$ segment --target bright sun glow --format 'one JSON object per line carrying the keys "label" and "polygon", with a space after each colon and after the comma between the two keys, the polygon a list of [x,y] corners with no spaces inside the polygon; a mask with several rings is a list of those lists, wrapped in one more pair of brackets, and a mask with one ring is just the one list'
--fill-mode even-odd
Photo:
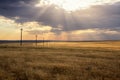
{"label": "bright sun glow", "polygon": [[67,11],[74,11],[80,9],[87,8],[95,2],[97,0],[49,0],[49,2],[58,6],[66,10]]}
{"label": "bright sun glow", "polygon": [[90,6],[94,5],[98,4],[96,5],[100,4],[109,3],[119,1],[117,0],[112,1],[114,0],[40,0],[40,3],[35,6],[39,7],[37,6],[48,5],[53,5],[51,4],[58,6],[60,8],[62,8],[67,11],[76,11],[76,10],[89,8]]}

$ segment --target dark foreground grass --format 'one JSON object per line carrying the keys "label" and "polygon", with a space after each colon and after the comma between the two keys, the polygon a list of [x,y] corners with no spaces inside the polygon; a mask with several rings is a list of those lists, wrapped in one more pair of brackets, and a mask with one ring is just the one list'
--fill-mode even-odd
{"label": "dark foreground grass", "polygon": [[120,48],[118,47],[98,47],[100,46],[92,47],[84,47],[74,48],[54,47],[31,47],[29,46],[25,47],[11,46],[5,45],[1,45],[0,48],[0,80],[120,80]]}

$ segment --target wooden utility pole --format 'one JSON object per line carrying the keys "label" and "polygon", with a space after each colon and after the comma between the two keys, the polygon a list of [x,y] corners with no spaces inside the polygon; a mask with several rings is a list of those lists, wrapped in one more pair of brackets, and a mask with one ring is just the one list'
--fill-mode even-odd
{"label": "wooden utility pole", "polygon": [[36,36],[36,48],[37,46],[37,38],[38,36],[36,34],[35,38]]}
{"label": "wooden utility pole", "polygon": [[23,29],[21,27],[20,32],[21,30],[20,39],[20,46],[22,46],[22,33]]}
{"label": "wooden utility pole", "polygon": [[44,31],[43,34],[43,48],[45,46],[44,41]]}
{"label": "wooden utility pole", "polygon": [[45,46],[44,42],[45,44],[44,40],[44,36],[43,39],[43,47]]}

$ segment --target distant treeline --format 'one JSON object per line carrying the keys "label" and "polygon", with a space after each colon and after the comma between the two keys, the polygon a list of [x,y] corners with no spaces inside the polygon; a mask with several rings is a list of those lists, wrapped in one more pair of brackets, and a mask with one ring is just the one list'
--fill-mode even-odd
{"label": "distant treeline", "polygon": [[[43,42],[98,42],[111,41],[120,41],[120,40],[92,40],[80,41],[73,41],[61,40],[37,40],[37,42],[40,42],[38,43]],[[0,43],[18,43],[22,41],[19,40],[0,40]],[[36,42],[36,40],[22,40],[23,43],[27,43],[32,42],[30,43],[34,42],[32,43]]]}
{"label": "distant treeline", "polygon": [[[0,43],[17,43],[21,42],[21,41],[21,40],[0,40]],[[68,42],[70,41],[57,40],[37,40],[38,43],[39,42]],[[32,43],[36,42],[36,40],[22,40],[22,41],[23,42],[25,43],[34,42]]]}

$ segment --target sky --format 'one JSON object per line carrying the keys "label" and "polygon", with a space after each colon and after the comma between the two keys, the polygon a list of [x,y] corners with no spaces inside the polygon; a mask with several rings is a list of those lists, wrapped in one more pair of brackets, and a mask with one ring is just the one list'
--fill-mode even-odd
{"label": "sky", "polygon": [[33,40],[35,39],[35,35],[38,35],[38,39],[55,40],[103,40],[120,40],[120,0],[0,0],[0,40],[19,40],[20,38],[20,29],[23,28],[23,39],[26,40]]}

